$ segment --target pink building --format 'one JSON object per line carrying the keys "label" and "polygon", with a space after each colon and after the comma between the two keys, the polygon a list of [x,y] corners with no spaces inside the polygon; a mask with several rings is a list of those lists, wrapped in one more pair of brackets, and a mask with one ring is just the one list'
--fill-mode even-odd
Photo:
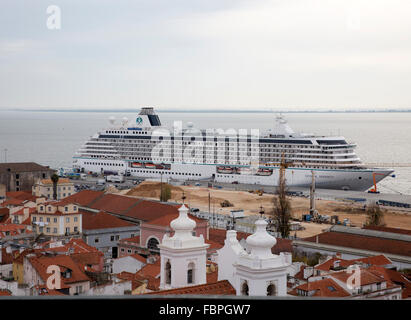
{"label": "pink building", "polygon": [[[178,213],[173,213],[146,222],[142,222],[140,228],[140,246],[153,250],[157,250],[157,245],[161,243],[164,235],[172,236],[174,233],[170,226],[171,221],[178,217]],[[196,227],[194,230],[196,236],[204,235],[203,236],[206,241],[209,239],[209,226],[207,220],[201,219],[191,215],[188,216],[196,222]]]}

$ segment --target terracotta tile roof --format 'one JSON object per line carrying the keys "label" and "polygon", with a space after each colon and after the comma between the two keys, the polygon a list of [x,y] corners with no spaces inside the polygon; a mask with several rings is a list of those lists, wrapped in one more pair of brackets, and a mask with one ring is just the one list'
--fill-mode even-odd
{"label": "terracotta tile roof", "polygon": [[138,271],[137,274],[142,277],[150,276],[154,278],[156,278],[160,275],[161,269],[161,263],[160,259],[159,259],[154,262],[155,263],[145,265],[145,266]]}
{"label": "terracotta tile roof", "polygon": [[6,192],[6,198],[12,198],[20,200],[33,201],[34,203],[37,197],[32,194],[32,191],[9,191],[11,192]]}
{"label": "terracotta tile roof", "polygon": [[375,256],[367,257],[362,258],[349,260],[345,260],[340,258],[334,257],[328,260],[323,263],[316,266],[315,265],[315,269],[325,271],[329,271],[333,269],[334,263],[335,262],[339,261],[339,264],[341,268],[346,268],[351,265],[355,264],[358,262],[371,265],[383,266],[392,264],[391,260],[390,260],[383,255],[379,255]]}
{"label": "terracotta tile roof", "polygon": [[213,251],[221,249],[224,246],[219,243],[215,241],[211,240],[205,240],[205,243],[210,244],[209,249],[208,247],[207,251]]}
{"label": "terracotta tile roof", "polygon": [[[209,240],[215,241],[223,246],[224,246],[224,244],[226,237],[227,230],[221,229],[210,228],[209,231]],[[252,235],[250,233],[246,233],[237,231],[237,238],[240,242],[241,239],[245,239],[250,235]]]}
{"label": "terracotta tile roof", "polygon": [[402,288],[402,299],[406,299],[411,297],[411,281],[406,278],[403,274],[395,270],[388,269],[380,266],[372,266],[368,269],[371,271],[377,272],[381,274],[385,279],[386,280],[394,284],[400,285]]}
{"label": "terracotta tile roof", "polygon": [[9,290],[5,289],[0,289],[0,296],[12,296],[11,292]]}
{"label": "terracotta tile roof", "polygon": [[22,206],[26,200],[22,200],[14,198],[10,198],[8,199],[2,203],[2,205],[3,207],[8,206]]}
{"label": "terracotta tile roof", "polygon": [[70,256],[73,260],[75,263],[80,264],[87,266],[99,265],[104,263],[104,254],[101,252],[85,252],[83,253],[79,253],[71,254]]}
{"label": "terracotta tile roof", "polygon": [[9,209],[7,208],[0,208],[0,223],[4,223],[9,217]]}
{"label": "terracotta tile roof", "polygon": [[271,250],[273,254],[279,254],[282,252],[293,252],[292,240],[280,238],[276,238],[276,243],[272,248]]}
{"label": "terracotta tile roof", "polygon": [[133,255],[129,255],[133,258],[145,264],[147,263],[147,259],[142,256],[139,254],[131,254]]}
{"label": "terracotta tile roof", "polygon": [[35,286],[35,288],[37,291],[38,295],[43,296],[65,296],[65,294],[57,290],[53,289],[48,289],[46,285],[43,285],[39,286]]}
{"label": "terracotta tile roof", "polygon": [[320,280],[305,283],[293,289],[289,294],[294,295],[298,295],[298,291],[301,290],[308,292],[315,291],[315,293],[311,296],[316,297],[330,297],[334,298],[341,297],[347,297],[351,295],[333,280],[328,278]]}
{"label": "terracotta tile roof", "polygon": [[133,218],[143,221],[147,221],[151,220],[174,213],[178,213],[178,209],[180,205],[168,204],[152,201],[144,200],[140,200],[135,203],[132,207],[122,213],[122,215]]}
{"label": "terracotta tile roof", "polygon": [[[370,270],[362,268],[360,268],[360,285],[362,286],[377,283],[379,283],[385,280],[383,276],[381,274],[373,272]],[[345,271],[338,271],[340,272],[331,273],[328,275],[345,283],[347,283],[348,277],[352,276],[352,272],[351,274]]]}
{"label": "terracotta tile roof", "polygon": [[130,227],[135,225],[107,213],[101,211],[97,213],[79,209],[81,210],[78,211],[82,213],[82,228],[85,230],[108,229],[113,228]]}
{"label": "terracotta tile roof", "polygon": [[36,212],[36,208],[34,207],[32,208],[23,208],[13,213],[12,215],[24,215],[24,210],[27,209],[28,209],[29,216],[30,215],[35,212]]}
{"label": "terracotta tile roof", "polygon": [[105,192],[99,191],[88,190],[84,190],[79,192],[65,198],[64,200],[72,202],[82,206],[86,206],[98,198],[103,196]]}
{"label": "terracotta tile roof", "polygon": [[[179,217],[179,213],[172,213],[170,214],[164,215],[160,217],[150,220],[144,223],[147,224],[161,226],[170,226],[171,221]],[[207,220],[199,218],[188,213],[188,217],[193,220],[198,224],[207,224],[208,222]]]}
{"label": "terracotta tile roof", "polygon": [[120,239],[119,241],[120,243],[125,242],[129,242],[137,244],[135,245],[140,245],[140,236],[135,236],[135,237]]}
{"label": "terracotta tile roof", "polygon": [[411,256],[411,247],[409,242],[398,240],[386,239],[368,236],[344,233],[334,232],[326,232],[315,236],[304,238],[303,241],[316,242],[317,236],[319,243],[333,245],[343,247],[359,249],[380,252],[388,254],[394,254],[406,256]]}
{"label": "terracotta tile roof", "polygon": [[132,282],[132,290],[134,290],[138,287],[139,287],[145,283],[147,283],[147,287],[145,287],[149,290],[155,291],[159,290],[160,280],[160,278],[155,278],[151,276],[142,276],[136,273],[124,272],[122,272],[116,275],[118,279],[127,280],[131,280]]}
{"label": "terracotta tile roof", "polygon": [[14,253],[8,253],[6,249],[7,248],[1,248],[2,260],[0,264],[1,265],[3,265],[12,264],[14,259]]}
{"label": "terracotta tile roof", "polygon": [[0,163],[0,173],[8,172],[8,169],[10,169],[10,172],[17,172],[15,173],[21,172],[25,172],[46,171],[50,171],[54,172],[55,171],[49,168],[50,167],[43,166],[33,162],[20,162],[18,163]]}
{"label": "terracotta tile roof", "polygon": [[363,229],[373,230],[378,231],[394,233],[400,234],[411,235],[411,230],[396,228],[387,227],[381,226],[364,226]]}
{"label": "terracotta tile roof", "polygon": [[84,190],[77,193],[64,199],[78,204],[82,206],[115,214],[133,218],[144,221],[152,220],[173,213],[178,213],[178,209],[179,205],[161,203],[159,202],[140,199],[135,197],[113,194],[105,194],[102,192],[88,190]]}
{"label": "terracotta tile roof", "polygon": [[228,280],[221,280],[221,281],[199,285],[180,288],[167,290],[163,290],[154,292],[146,293],[153,295],[235,295],[236,293],[235,289],[231,285]]}
{"label": "terracotta tile roof", "polygon": [[40,255],[34,257],[30,257],[29,260],[33,267],[37,272],[45,284],[50,274],[47,274],[47,269],[49,265],[56,265],[60,267],[62,272],[70,269],[72,273],[70,278],[66,278],[62,277],[62,283],[66,285],[73,283],[81,282],[90,281],[89,277],[83,272],[77,264],[70,256],[66,255],[59,255],[52,257],[48,257]]}
{"label": "terracotta tile roof", "polygon": [[[15,224],[0,224],[0,238],[8,236],[13,236],[21,234],[25,232],[26,227],[21,225]],[[9,233],[8,235],[6,234]]]}
{"label": "terracotta tile roof", "polygon": [[[58,186],[60,184],[71,184],[71,183],[70,179],[66,178],[59,178],[58,183],[57,181]],[[41,182],[44,185],[53,185],[53,181],[50,179],[42,179]]]}

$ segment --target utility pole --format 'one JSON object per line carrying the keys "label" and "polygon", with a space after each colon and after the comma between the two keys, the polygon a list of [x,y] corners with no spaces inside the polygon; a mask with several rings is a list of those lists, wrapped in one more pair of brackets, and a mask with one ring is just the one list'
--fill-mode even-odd
{"label": "utility pole", "polygon": [[4,150],[5,163],[7,163],[7,153],[8,149],[6,147]]}

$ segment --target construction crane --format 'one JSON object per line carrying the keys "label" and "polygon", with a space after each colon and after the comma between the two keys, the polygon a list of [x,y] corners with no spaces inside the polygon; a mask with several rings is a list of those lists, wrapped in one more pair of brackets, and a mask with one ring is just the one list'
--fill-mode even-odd
{"label": "construction crane", "polygon": [[372,175],[373,176],[373,180],[374,188],[371,189],[367,192],[372,193],[379,193],[379,191],[377,191],[376,176],[377,175],[381,175],[385,176],[385,174],[381,173],[374,172]]}

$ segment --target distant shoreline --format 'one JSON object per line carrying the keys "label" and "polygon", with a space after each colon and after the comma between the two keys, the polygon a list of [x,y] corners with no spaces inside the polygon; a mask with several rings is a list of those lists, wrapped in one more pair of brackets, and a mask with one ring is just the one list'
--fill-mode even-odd
{"label": "distant shoreline", "polygon": [[[302,110],[246,110],[232,109],[234,110],[226,109],[200,109],[196,110],[190,109],[164,109],[158,108],[155,112],[164,113],[272,113],[341,113],[410,113],[411,109],[399,109],[371,110]],[[0,111],[29,112],[59,112],[82,113],[80,112],[89,113],[133,113],[141,111],[138,107],[134,109],[0,109]]]}

